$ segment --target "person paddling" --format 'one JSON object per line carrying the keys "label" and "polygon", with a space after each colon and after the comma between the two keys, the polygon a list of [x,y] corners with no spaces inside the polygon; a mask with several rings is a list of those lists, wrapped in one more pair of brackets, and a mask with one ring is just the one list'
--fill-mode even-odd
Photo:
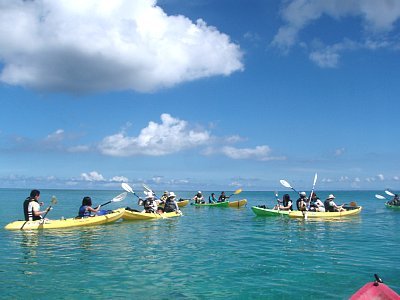
{"label": "person paddling", "polygon": [[211,195],[209,197],[209,203],[211,204],[212,203],[216,203],[217,201],[216,196],[215,198],[215,193],[211,193]]}
{"label": "person paddling", "polygon": [[222,191],[218,199],[218,202],[224,202],[230,197],[226,195],[224,191]]}
{"label": "person paddling", "polygon": [[94,216],[100,209],[101,205],[100,204],[97,208],[93,208],[92,206],[92,202],[91,197],[87,196],[85,196],[82,201],[82,204],[79,209],[78,213],[78,217],[82,218]]}
{"label": "person paddling", "polygon": [[24,213],[25,219],[25,221],[28,221],[41,220],[46,213],[51,209],[50,207],[44,210],[45,211],[40,211],[40,206],[43,206],[44,202],[39,202],[40,195],[40,191],[35,189],[30,192],[30,196],[26,198],[23,204]]}
{"label": "person paddling", "polygon": [[343,207],[343,205],[338,205],[334,202],[335,196],[332,194],[331,193],[325,201],[324,200],[325,211],[330,212],[336,212],[345,211],[345,209]]}
{"label": "person paddling", "polygon": [[[292,210],[292,206],[293,202],[290,198],[290,195],[288,194],[284,194],[282,200],[283,201],[278,200],[278,204],[274,207],[274,209],[281,210]],[[282,205],[280,204],[281,202],[282,204]]]}
{"label": "person paddling", "polygon": [[178,205],[176,201],[176,195],[173,193],[175,192],[170,192],[168,197],[165,203],[164,210],[164,212],[168,213],[169,212],[173,212],[180,213],[180,211]]}
{"label": "person paddling", "polygon": [[195,202],[197,204],[204,204],[205,202],[204,203],[204,198],[201,191],[198,191],[196,195],[192,198]]}

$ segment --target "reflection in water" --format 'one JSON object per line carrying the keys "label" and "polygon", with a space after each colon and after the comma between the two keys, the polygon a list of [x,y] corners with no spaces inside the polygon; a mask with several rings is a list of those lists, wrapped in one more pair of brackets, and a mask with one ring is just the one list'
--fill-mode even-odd
{"label": "reflection in water", "polygon": [[30,266],[38,264],[38,255],[39,237],[40,231],[22,231],[21,245],[22,257],[23,258],[22,263],[23,267],[22,272],[27,275],[34,275],[37,273]]}

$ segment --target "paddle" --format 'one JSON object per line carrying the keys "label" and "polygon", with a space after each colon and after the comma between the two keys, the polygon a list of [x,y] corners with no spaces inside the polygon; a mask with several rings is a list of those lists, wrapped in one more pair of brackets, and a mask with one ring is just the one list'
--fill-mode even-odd
{"label": "paddle", "polygon": [[279,213],[280,210],[280,203],[278,193],[279,192],[275,191],[275,196],[277,203],[277,207]]}
{"label": "paddle", "polygon": [[148,185],[143,184],[142,184],[144,188],[145,189],[146,189],[149,194],[150,192],[152,196],[153,194],[156,198],[161,199],[153,192],[154,191],[147,186]]}
{"label": "paddle", "polygon": [[127,195],[127,192],[123,192],[112,199],[111,200],[100,205],[98,206],[100,207],[104,206],[110,203],[117,202],[119,202],[125,199]]}
{"label": "paddle", "polygon": [[378,199],[382,200],[386,200],[387,199],[383,196],[378,194],[375,194],[375,197]]}
{"label": "paddle", "polygon": [[312,189],[310,195],[310,202],[312,197],[312,196],[314,192],[315,186],[317,179],[317,173],[315,173],[313,184]]}
{"label": "paddle", "polygon": [[393,197],[395,197],[395,194],[389,191],[390,190],[385,190],[385,193],[390,196]]}
{"label": "paddle", "polygon": [[121,186],[126,192],[134,194],[136,197],[140,199],[140,198],[133,190],[130,185],[126,183],[122,183]]}
{"label": "paddle", "polygon": [[[52,196],[49,207],[46,210],[46,212],[40,221],[41,221],[41,225],[42,223],[43,225],[44,219],[48,213],[51,209],[53,205],[57,204],[57,202],[58,202],[56,197],[54,196]],[[21,226],[20,230],[23,230],[24,227],[28,221],[25,221],[23,225]]]}
{"label": "paddle", "polygon": [[298,192],[285,180],[280,180],[280,182],[284,187],[292,189],[293,191],[299,194],[299,192]]}
{"label": "paddle", "polygon": [[242,192],[242,189],[237,189],[235,192],[228,196],[228,198],[229,198],[234,195],[236,195]]}

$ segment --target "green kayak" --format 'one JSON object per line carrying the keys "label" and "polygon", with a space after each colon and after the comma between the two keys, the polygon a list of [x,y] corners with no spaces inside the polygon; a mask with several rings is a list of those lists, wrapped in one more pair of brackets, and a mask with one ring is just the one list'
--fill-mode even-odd
{"label": "green kayak", "polygon": [[386,207],[392,209],[396,210],[400,210],[400,206],[398,205],[391,205],[386,202],[385,205]]}
{"label": "green kayak", "polygon": [[264,205],[262,206],[255,206],[251,207],[252,211],[258,216],[275,216],[284,215],[288,216],[289,212],[290,211],[284,210],[278,210],[270,209],[266,207]]}
{"label": "green kayak", "polygon": [[200,204],[198,203],[191,203],[191,205],[198,207],[204,207],[202,206],[209,207],[227,207],[229,206],[229,202],[227,201],[223,202],[209,203]]}

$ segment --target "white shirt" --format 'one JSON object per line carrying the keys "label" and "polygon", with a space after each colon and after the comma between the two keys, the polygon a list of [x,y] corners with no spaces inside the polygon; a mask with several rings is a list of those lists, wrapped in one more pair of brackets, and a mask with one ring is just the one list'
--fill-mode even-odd
{"label": "white shirt", "polygon": [[40,211],[40,204],[35,201],[30,201],[28,207],[28,214],[30,215],[29,220],[32,221],[33,219],[33,212],[36,211],[34,212]]}

